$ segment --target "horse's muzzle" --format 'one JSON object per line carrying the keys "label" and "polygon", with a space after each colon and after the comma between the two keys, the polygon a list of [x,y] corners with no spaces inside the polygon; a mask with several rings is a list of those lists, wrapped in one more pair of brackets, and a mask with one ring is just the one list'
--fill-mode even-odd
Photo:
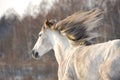
{"label": "horse's muzzle", "polygon": [[33,50],[32,53],[32,57],[36,59],[40,58],[39,57],[39,53]]}

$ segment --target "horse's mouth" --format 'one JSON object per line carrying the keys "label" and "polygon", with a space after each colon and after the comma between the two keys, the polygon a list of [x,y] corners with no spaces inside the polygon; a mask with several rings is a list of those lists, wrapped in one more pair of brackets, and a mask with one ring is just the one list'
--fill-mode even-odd
{"label": "horse's mouth", "polygon": [[32,58],[36,60],[39,60],[40,58],[41,57],[36,57],[33,55],[32,54]]}

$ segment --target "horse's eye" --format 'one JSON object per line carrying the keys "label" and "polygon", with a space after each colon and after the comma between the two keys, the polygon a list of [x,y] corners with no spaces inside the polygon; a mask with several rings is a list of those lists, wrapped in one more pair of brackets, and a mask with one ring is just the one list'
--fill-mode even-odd
{"label": "horse's eye", "polygon": [[39,36],[40,37],[43,35],[40,33]]}

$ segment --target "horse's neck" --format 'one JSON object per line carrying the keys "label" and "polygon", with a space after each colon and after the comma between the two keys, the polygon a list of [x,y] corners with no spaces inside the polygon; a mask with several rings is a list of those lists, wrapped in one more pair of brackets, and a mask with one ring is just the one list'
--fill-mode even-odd
{"label": "horse's neck", "polygon": [[63,62],[65,59],[68,53],[68,51],[70,48],[69,42],[68,42],[67,38],[63,36],[58,32],[56,32],[58,31],[54,32],[54,46],[55,56],[57,60],[58,64],[62,64],[60,63]]}

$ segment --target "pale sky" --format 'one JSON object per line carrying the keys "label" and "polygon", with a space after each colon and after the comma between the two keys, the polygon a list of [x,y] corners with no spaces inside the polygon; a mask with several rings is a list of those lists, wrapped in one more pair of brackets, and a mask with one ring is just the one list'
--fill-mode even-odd
{"label": "pale sky", "polygon": [[[7,9],[11,8],[15,8],[13,9],[21,16],[24,12],[30,2],[34,5],[39,5],[42,0],[0,0],[0,16],[4,14],[5,13]],[[47,0],[50,1],[52,0]]]}

